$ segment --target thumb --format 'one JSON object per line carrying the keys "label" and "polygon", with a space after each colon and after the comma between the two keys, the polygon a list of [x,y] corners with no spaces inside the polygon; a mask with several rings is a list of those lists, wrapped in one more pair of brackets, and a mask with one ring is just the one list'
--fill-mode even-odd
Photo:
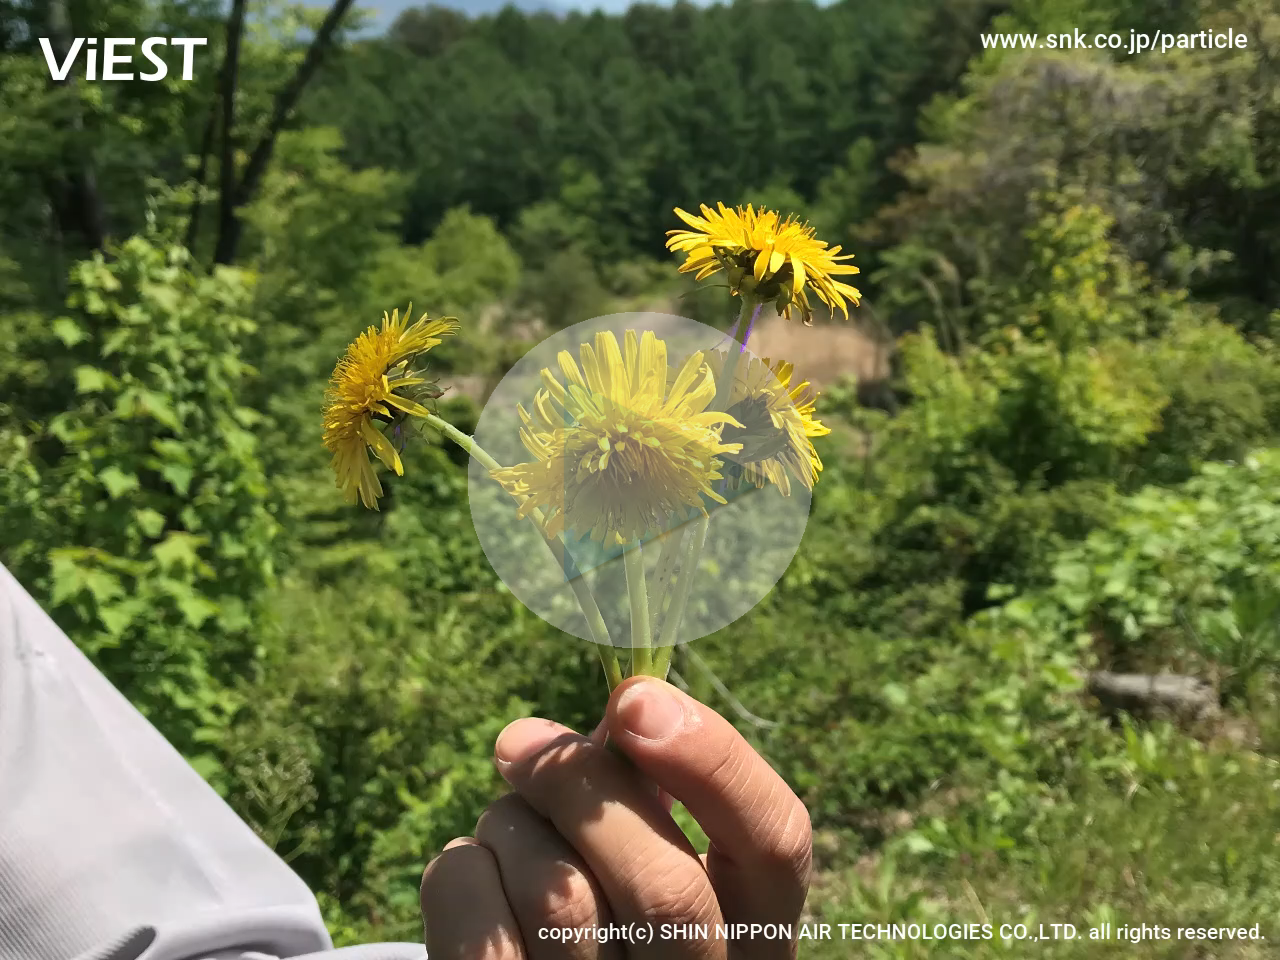
{"label": "thumb", "polygon": [[716,871],[735,888],[733,899],[744,907],[743,913],[800,911],[811,868],[811,833],[808,812],[783,779],[726,719],[671,685],[654,678],[635,677],[619,685],[610,700],[606,715],[611,736],[643,775],[684,804],[712,841],[714,859],[724,859]]}

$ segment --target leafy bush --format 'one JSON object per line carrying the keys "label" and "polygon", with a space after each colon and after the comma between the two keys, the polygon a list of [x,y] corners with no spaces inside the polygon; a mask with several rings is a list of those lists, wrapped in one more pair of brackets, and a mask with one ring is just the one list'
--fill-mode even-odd
{"label": "leafy bush", "polygon": [[[338,942],[418,937],[417,883],[423,864],[503,788],[488,756],[498,729],[528,712],[591,729],[604,702],[594,652],[529,615],[494,577],[471,525],[463,456],[428,430],[412,437],[378,514],[346,507],[329,472],[318,416],[327,375],[344,344],[393,306],[461,316],[464,333],[431,354],[433,372],[491,378],[545,328],[679,298],[678,313],[727,329],[723,289],[694,294],[661,245],[675,206],[761,198],[812,216],[820,236],[856,254],[866,299],[855,314],[902,337],[890,415],[857,406],[857,383],[830,389],[818,412],[832,426],[803,549],[761,607],[678,658],[681,681],[740,726],[804,798],[819,830],[821,873],[809,907],[820,920],[1250,923],[1275,913],[1278,624],[1280,367],[1277,361],[1277,13],[1261,2],[911,0],[907,3],[637,7],[622,16],[407,17],[389,38],[336,38],[243,214],[242,270],[210,270],[207,187],[221,181],[217,148],[201,163],[207,84],[49,87],[28,4],[0,4],[0,528],[0,555],[85,650],[314,888]],[[1212,730],[1100,718],[1080,691],[1081,675],[1095,667],[1192,672],[1217,682],[1225,710]],[[1104,52],[980,52],[978,37],[994,14],[1000,31],[1248,28],[1248,48],[1108,59]],[[282,40],[318,17],[285,10],[245,40],[232,146],[250,146],[301,50]],[[222,35],[208,3],[114,4],[72,4],[99,35]],[[862,945],[872,956],[1024,956],[1021,943],[925,941]],[[1045,956],[1178,956],[1179,944],[1103,945],[1038,942]],[[111,235],[143,234],[92,256],[90,185],[96,173]],[[205,218],[192,256],[175,246],[194,210]],[[446,394],[443,412],[467,430],[477,411]],[[848,955],[840,940],[803,955]]]}
{"label": "leafy bush", "polygon": [[[65,391],[61,411],[24,410],[6,432],[17,472],[8,476],[15,489],[0,504],[6,543],[15,547],[16,573],[47,601],[50,613],[124,693],[189,757],[201,753],[203,773],[214,773],[208,747],[216,743],[239,703],[231,684],[251,670],[258,642],[252,627],[262,594],[274,582],[272,492],[257,457],[256,412],[239,404],[238,395],[251,371],[240,348],[255,326],[246,313],[250,291],[241,273],[224,269],[206,277],[191,271],[186,251],[135,237],[121,245],[110,264],[101,255],[76,265],[69,312],[20,344],[46,391]],[[33,406],[45,399],[32,392]]]}
{"label": "leafy bush", "polygon": [[1188,658],[1213,662],[1226,672],[1227,692],[1239,692],[1257,669],[1274,669],[1278,653],[1272,611],[1280,575],[1280,509],[1272,492],[1280,478],[1280,452],[1265,449],[1236,464],[1208,463],[1195,477],[1179,488],[1147,487],[1122,502],[1113,523],[1092,533],[1084,542],[1062,553],[1053,567],[1053,582],[1042,597],[1014,601],[1022,607],[1044,604],[1059,613],[1058,631],[1091,630],[1098,640],[1096,651],[1107,665],[1122,669],[1188,666]]}
{"label": "leafy bush", "polygon": [[1249,341],[1228,325],[1216,321],[1196,324],[1177,324],[1151,346],[1146,359],[1153,374],[1170,395],[1160,414],[1160,424],[1138,459],[1142,477],[1155,482],[1178,482],[1188,478],[1197,465],[1211,460],[1240,460],[1251,448],[1273,442],[1280,434],[1280,360],[1269,340]]}

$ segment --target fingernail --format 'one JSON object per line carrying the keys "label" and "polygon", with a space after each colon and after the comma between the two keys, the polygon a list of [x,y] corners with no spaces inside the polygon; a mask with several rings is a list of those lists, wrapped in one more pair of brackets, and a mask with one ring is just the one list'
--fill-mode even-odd
{"label": "fingernail", "polygon": [[623,693],[618,703],[618,716],[623,728],[634,736],[653,741],[666,739],[679,730],[684,721],[684,708],[665,684],[658,681],[645,681],[630,686]]}
{"label": "fingernail", "polygon": [[508,765],[520,762],[534,755],[552,741],[566,732],[564,727],[551,721],[535,718],[526,718],[514,721],[502,730],[495,744],[495,757],[500,765]]}

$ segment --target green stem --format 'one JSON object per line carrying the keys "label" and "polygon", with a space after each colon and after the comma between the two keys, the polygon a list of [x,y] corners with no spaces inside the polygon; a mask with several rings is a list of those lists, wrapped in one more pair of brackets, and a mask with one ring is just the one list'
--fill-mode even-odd
{"label": "green stem", "polygon": [[447,421],[434,414],[428,413],[425,417],[426,422],[434,426],[456,443],[465,451],[476,459],[490,471],[502,469],[502,466],[477,443],[474,438],[460,430]]}
{"label": "green stem", "polygon": [[659,622],[663,615],[663,607],[669,586],[677,564],[686,530],[686,524],[682,524],[664,533],[662,540],[662,547],[650,593],[650,616],[652,628],[657,631]]}
{"label": "green stem", "polygon": [[[562,540],[545,534],[545,518],[540,510],[534,509],[530,515],[530,520],[544,540],[566,577],[587,623],[588,630],[601,660],[610,692],[623,680],[621,665],[604,620],[595,599],[573,560],[566,552]],[[490,471],[502,469],[501,465],[480,446],[474,439],[445,420],[433,414],[427,414],[426,421],[437,428]]]}
{"label": "green stem", "polygon": [[622,672],[620,662],[615,649],[611,644],[603,644],[595,643],[606,677],[610,694],[621,684],[624,678]]}
{"label": "green stem", "polygon": [[[731,344],[718,382],[715,398],[709,410],[719,412],[725,412],[732,394],[732,388],[738,361],[742,351]],[[755,298],[744,294],[740,296],[741,302],[738,324],[735,328],[735,332],[746,328],[757,304]]]}
{"label": "green stem", "polygon": [[[694,577],[698,568],[709,530],[709,516],[704,514],[698,521],[693,533],[688,540],[676,582],[676,591],[663,621],[659,649],[652,665],[653,675],[664,678],[668,672]],[[717,386],[715,397],[708,410],[724,413],[729,404],[738,363],[744,349],[730,344]],[[759,302],[754,296],[742,294],[738,320],[733,330],[735,338],[739,331],[745,331],[743,340],[750,335],[751,322]]]}
{"label": "green stem", "polygon": [[541,511],[535,510],[531,518],[563,571],[584,615],[594,645],[601,660],[610,692],[614,690],[624,679],[618,655],[609,635],[608,629],[594,597],[572,558],[566,552],[559,538],[545,536]]}
{"label": "green stem", "polygon": [[631,624],[631,636],[633,651],[633,675],[651,676],[653,659],[652,638],[650,623],[648,594],[645,580],[641,542],[637,541],[623,553],[625,575],[628,589]]}
{"label": "green stem", "polygon": [[698,520],[686,547],[677,576],[675,589],[670,608],[664,620],[662,633],[654,664],[654,675],[665,679],[670,666],[675,646],[679,638],[679,630],[698,567],[709,529],[709,516],[703,516]]}

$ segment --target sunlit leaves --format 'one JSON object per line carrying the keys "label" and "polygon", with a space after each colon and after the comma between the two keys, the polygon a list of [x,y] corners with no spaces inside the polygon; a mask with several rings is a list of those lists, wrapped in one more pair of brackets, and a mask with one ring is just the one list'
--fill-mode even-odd
{"label": "sunlit leaves", "polygon": [[126,473],[115,465],[110,465],[99,473],[98,478],[112,499],[117,499],[126,493],[138,489],[139,483],[136,474]]}
{"label": "sunlit leaves", "polygon": [[[54,321],[48,339],[19,343],[17,349],[37,352],[63,409],[46,418],[29,415],[19,422],[34,440],[27,450],[29,468],[16,474],[18,488],[0,509],[6,540],[31,546],[6,559],[38,592],[45,588],[49,612],[181,749],[226,721],[224,700],[256,649],[247,611],[256,608],[272,577],[272,542],[276,527],[267,504],[268,490],[242,396],[249,367],[241,358],[242,342],[254,327],[247,315],[248,286],[234,270],[208,275],[193,269],[186,252],[137,236],[122,244],[111,260],[99,256],[73,266],[69,314]],[[47,402],[39,392],[20,396],[28,404]]]}

